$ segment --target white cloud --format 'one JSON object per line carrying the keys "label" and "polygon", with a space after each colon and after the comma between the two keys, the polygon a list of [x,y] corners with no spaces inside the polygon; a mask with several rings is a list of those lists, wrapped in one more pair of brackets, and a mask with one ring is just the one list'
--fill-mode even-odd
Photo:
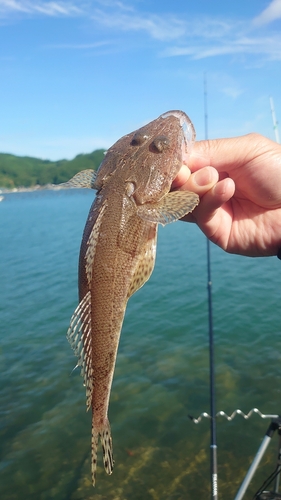
{"label": "white cloud", "polygon": [[271,22],[281,18],[281,0],[272,0],[266,9],[263,10],[258,16],[254,18],[253,23],[254,25],[258,26],[265,25],[271,23]]}
{"label": "white cloud", "polygon": [[24,4],[23,3],[23,2],[15,0],[0,0],[0,12],[7,13],[13,11],[29,12],[28,11],[28,10]]}
{"label": "white cloud", "polygon": [[235,86],[226,86],[228,87],[223,87],[221,90],[225,95],[235,100],[236,99],[241,95],[242,95],[244,91],[242,89]]}
{"label": "white cloud", "polygon": [[[228,19],[221,17],[202,16],[193,18],[165,13],[160,14],[152,12],[140,12],[131,3],[127,5],[124,1],[116,0],[59,0],[55,1],[37,0],[0,0],[0,16],[15,13],[19,13],[31,15],[60,16],[70,16],[83,15],[92,20],[105,41],[110,33],[111,40],[117,33],[119,42],[122,38],[122,31],[128,38],[130,34],[140,33],[145,43],[146,37],[163,44],[161,55],[165,57],[184,56],[194,59],[201,59],[226,55],[232,56],[236,55],[254,55],[273,60],[281,60],[281,34],[276,30],[271,30],[267,32],[265,27],[262,34],[255,31],[255,27],[262,24],[266,24],[281,17],[281,0],[272,0],[264,11],[252,21],[245,19]],[[108,45],[108,42],[100,41],[96,42],[78,43],[74,42],[48,47],[51,48],[74,49],[89,49]],[[138,43],[135,36],[131,43]]]}
{"label": "white cloud", "polygon": [[213,41],[201,39],[191,40],[184,44],[167,48],[163,51],[162,55],[170,57],[175,56],[189,56],[193,59],[201,59],[218,56],[239,54],[250,55],[259,55],[274,60],[281,60],[281,34],[273,34],[261,37],[255,36],[237,36],[235,32],[232,36],[222,37],[218,37],[218,39]]}
{"label": "white cloud", "polygon": [[35,5],[34,6],[34,11],[36,11],[43,14],[55,16],[58,15],[69,15],[76,14],[80,11],[79,10],[78,8],[70,4],[65,3],[51,2],[43,3],[42,1],[42,3]]}
{"label": "white cloud", "polygon": [[72,4],[74,3],[61,1],[57,2],[53,1],[49,2],[43,1],[37,1],[33,2],[29,0],[0,0],[0,15],[5,16],[15,13],[37,14],[41,14],[51,16],[65,16],[76,15],[82,12],[81,11],[80,8]]}
{"label": "white cloud", "polygon": [[[140,13],[130,7],[130,11],[125,11],[122,3],[122,9],[117,3],[107,0],[103,8],[93,11],[92,19],[106,29],[110,29],[112,35],[114,30],[128,32],[144,32],[151,38],[166,43],[166,47],[162,51],[161,56],[188,56],[193,59],[199,59],[236,54],[255,55],[274,60],[281,60],[281,35],[277,32],[270,31],[267,35],[256,34],[253,30],[253,23],[245,19],[236,20],[219,18],[215,18],[208,16],[189,19],[164,14],[160,16],[152,13]],[[281,11],[281,0],[273,0],[269,6],[272,16],[277,17]],[[177,43],[174,45],[167,45],[173,41]]]}
{"label": "white cloud", "polygon": [[128,14],[120,11],[118,13],[114,12],[109,13],[102,10],[96,10],[92,15],[92,19],[104,26],[110,28],[115,28],[124,31],[140,31],[147,32],[152,38],[163,41],[166,40],[176,39],[185,34],[185,25],[183,21],[174,17],[169,16],[169,18],[161,17],[155,14],[140,14],[132,12]]}

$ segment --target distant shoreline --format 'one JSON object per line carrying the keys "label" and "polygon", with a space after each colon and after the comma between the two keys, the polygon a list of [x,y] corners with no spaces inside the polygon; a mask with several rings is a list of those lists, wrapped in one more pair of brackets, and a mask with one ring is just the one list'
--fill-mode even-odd
{"label": "distant shoreline", "polygon": [[62,160],[55,162],[29,157],[18,157],[14,155],[0,153],[0,193],[23,192],[35,191],[44,189],[58,189],[53,186],[66,182],[76,174],[81,171],[90,169],[97,170],[104,159],[104,150],[96,150],[87,154],[80,154],[71,160]]}
{"label": "distant shoreline", "polygon": [[[83,187],[69,186],[65,186],[61,184],[45,184],[47,185],[43,185],[27,186],[29,187],[22,186],[11,188],[9,189],[4,187],[0,188],[0,198],[4,195],[6,194],[21,193],[29,192],[46,191],[46,190],[53,191],[67,190],[82,189],[88,189]],[[87,188],[90,189],[92,188]]]}
{"label": "distant shoreline", "polygon": [[30,186],[28,187],[22,186],[11,188],[0,188],[0,196],[3,195],[13,193],[30,192],[46,190],[57,190],[70,189],[74,189],[72,188],[66,188],[59,185],[51,184],[47,184],[45,185],[40,185]]}

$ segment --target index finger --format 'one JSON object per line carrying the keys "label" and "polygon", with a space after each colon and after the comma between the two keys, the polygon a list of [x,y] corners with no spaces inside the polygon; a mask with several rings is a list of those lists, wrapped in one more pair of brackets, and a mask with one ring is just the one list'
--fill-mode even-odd
{"label": "index finger", "polygon": [[253,153],[258,145],[261,137],[257,134],[249,134],[244,136],[231,138],[197,141],[193,146],[189,160],[189,169],[193,172],[209,165],[213,166],[219,172],[225,172],[230,173],[235,168],[239,168],[247,162],[253,159]]}

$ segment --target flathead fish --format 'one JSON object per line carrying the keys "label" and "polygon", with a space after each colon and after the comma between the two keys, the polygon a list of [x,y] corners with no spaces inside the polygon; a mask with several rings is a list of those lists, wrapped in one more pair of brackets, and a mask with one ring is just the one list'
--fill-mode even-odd
{"label": "flathead fish", "polygon": [[171,185],[181,166],[186,161],[195,137],[194,127],[185,113],[181,111],[170,111],[136,131],[122,137],[107,152],[97,172],[90,170],[81,171],[63,186],[70,187],[84,187],[96,189],[97,193],[86,222],[81,245],[79,261],[79,304],[72,317],[67,335],[69,341],[78,359],[77,365],[81,367],[81,371],[86,389],[86,399],[87,409],[92,409],[92,481],[95,485],[98,441],[100,437],[103,453],[103,461],[106,472],[111,475],[114,466],[111,433],[108,417],[109,400],[121,329],[128,299],[135,292],[149,279],[154,266],[156,250],[157,227],[159,223],[163,225],[177,220],[193,210],[200,201],[195,193],[180,191],[170,191]]}

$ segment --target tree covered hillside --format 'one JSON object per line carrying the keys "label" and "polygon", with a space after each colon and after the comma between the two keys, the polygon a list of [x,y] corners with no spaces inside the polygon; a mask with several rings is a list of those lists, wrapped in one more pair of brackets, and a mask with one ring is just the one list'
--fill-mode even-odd
{"label": "tree covered hillside", "polygon": [[57,184],[68,180],[80,170],[89,169],[97,169],[104,157],[104,150],[100,149],[88,154],[79,154],[74,159],[70,160],[49,161],[31,157],[21,157],[10,154],[0,153],[0,187],[8,188],[25,187],[31,187],[37,185],[45,185],[50,183]]}

